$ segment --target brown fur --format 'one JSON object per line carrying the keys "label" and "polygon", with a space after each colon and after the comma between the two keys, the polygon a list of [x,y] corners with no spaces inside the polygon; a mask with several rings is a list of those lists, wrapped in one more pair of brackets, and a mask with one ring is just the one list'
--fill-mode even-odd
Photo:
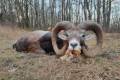
{"label": "brown fur", "polygon": [[35,53],[40,51],[39,39],[45,34],[49,31],[45,32],[40,30],[38,31],[34,31],[27,34],[23,36],[19,39],[17,41],[14,45],[13,43],[13,48],[17,50],[15,51],[24,52],[35,52]]}
{"label": "brown fur", "polygon": [[[94,22],[89,21],[87,22],[82,23],[84,24],[75,25],[72,23],[68,21],[63,21],[58,23],[57,23],[53,29],[52,28],[52,32],[50,36],[51,36],[52,43],[53,44],[49,47],[51,48],[51,46],[52,46],[57,55],[60,56],[66,54],[64,55],[68,54],[66,55],[71,55],[71,54],[75,56],[79,56],[81,52],[82,51],[85,55],[89,57],[93,57],[95,56],[97,52],[93,51],[95,50],[99,50],[99,47],[102,47],[103,39],[102,29],[99,24],[98,24]],[[47,33],[51,31],[46,31],[38,30],[40,31],[35,31],[31,32],[28,34],[20,38],[13,46],[13,48],[16,48],[16,50],[22,52],[20,51],[31,52],[39,52],[41,48],[40,45],[40,38]],[[95,34],[97,38],[97,44],[95,49],[94,50],[87,48],[84,42],[84,38],[82,42],[80,42],[81,47],[82,45],[82,50],[74,51],[70,52],[72,51],[67,51],[68,45],[68,40],[74,38],[78,39],[78,41],[81,41],[82,39],[79,35],[79,33],[81,29],[83,29],[87,31],[93,31]],[[72,34],[71,34],[67,40],[64,40],[62,41],[64,45],[63,46],[60,50],[57,43],[57,41],[58,33],[62,30],[67,31],[65,30],[70,30]],[[78,25],[80,28],[80,29],[77,27]],[[49,43],[48,44],[49,46]]]}

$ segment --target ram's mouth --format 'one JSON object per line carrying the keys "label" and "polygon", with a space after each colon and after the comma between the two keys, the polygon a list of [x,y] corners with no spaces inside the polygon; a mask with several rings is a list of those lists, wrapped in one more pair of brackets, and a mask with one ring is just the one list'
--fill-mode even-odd
{"label": "ram's mouth", "polygon": [[79,50],[67,50],[65,53],[65,55],[69,56],[78,57],[80,56],[81,51]]}
{"label": "ram's mouth", "polygon": [[80,56],[81,52],[81,50],[67,50],[64,55],[65,56],[60,57],[61,60],[70,61],[74,58],[78,58]]}

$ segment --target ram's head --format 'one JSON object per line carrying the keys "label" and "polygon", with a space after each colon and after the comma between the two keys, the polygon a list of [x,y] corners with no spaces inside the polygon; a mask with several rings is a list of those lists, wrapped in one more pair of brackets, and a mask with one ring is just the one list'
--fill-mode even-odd
{"label": "ram's head", "polygon": [[[61,56],[65,55],[80,56],[78,55],[83,54],[88,57],[93,57],[98,54],[102,46],[103,40],[103,36],[102,29],[100,25],[94,22],[90,21],[85,22],[81,24],[74,24],[68,21],[61,21],[63,22],[58,22],[55,26],[52,31],[51,40],[52,38],[52,43],[54,50],[56,53],[56,55]],[[85,37],[82,32],[84,31],[91,31],[95,33],[96,37],[96,39],[97,43],[95,48],[93,49],[89,49],[85,43]],[[60,49],[59,50],[57,43],[56,44],[57,39],[56,39],[58,35],[59,32],[61,31],[64,30],[65,34],[65,36],[60,38],[62,39],[64,43],[63,42],[64,46]]]}

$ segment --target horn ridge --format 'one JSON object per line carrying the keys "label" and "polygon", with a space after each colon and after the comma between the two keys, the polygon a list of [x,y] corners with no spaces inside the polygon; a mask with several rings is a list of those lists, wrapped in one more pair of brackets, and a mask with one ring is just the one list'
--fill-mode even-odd
{"label": "horn ridge", "polygon": [[57,34],[62,30],[66,30],[70,29],[73,25],[74,24],[68,21],[60,21],[62,22],[58,22],[55,26],[52,31],[51,37],[53,48],[56,53],[56,55],[61,56],[63,55],[67,47],[68,46],[67,41],[63,41],[63,46],[60,50],[58,47],[56,41],[57,43],[56,37],[57,39]]}
{"label": "horn ridge", "polygon": [[93,57],[100,53],[102,47],[103,41],[103,31],[101,26],[95,22],[91,21],[86,21],[81,24],[79,24],[79,26],[80,28],[85,30],[86,31],[91,31],[95,33],[97,40],[97,44],[95,48],[93,49],[88,49],[88,50],[84,48],[83,49],[84,54],[88,57]]}

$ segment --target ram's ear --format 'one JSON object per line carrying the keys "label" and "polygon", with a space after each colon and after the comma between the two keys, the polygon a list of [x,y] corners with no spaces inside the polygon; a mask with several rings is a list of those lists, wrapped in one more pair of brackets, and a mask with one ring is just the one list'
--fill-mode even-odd
{"label": "ram's ear", "polygon": [[68,36],[66,32],[65,31],[61,31],[58,35],[59,38],[63,40],[68,40]]}
{"label": "ram's ear", "polygon": [[80,38],[81,38],[87,41],[88,40],[95,39],[97,37],[93,34],[89,34],[84,33],[80,34]]}
{"label": "ram's ear", "polygon": [[93,34],[88,34],[90,35],[86,35],[84,36],[85,40],[89,40],[94,39],[97,37]]}

